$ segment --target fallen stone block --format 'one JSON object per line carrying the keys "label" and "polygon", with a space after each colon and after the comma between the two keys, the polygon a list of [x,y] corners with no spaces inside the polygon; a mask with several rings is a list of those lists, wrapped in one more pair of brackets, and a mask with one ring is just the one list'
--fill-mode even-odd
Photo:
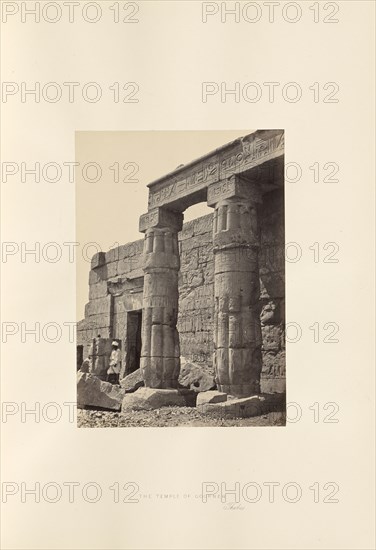
{"label": "fallen stone block", "polygon": [[218,403],[227,401],[227,394],[223,392],[215,391],[205,391],[207,392],[202,392],[198,394],[197,399],[197,407],[198,407],[207,403]]}
{"label": "fallen stone block", "polygon": [[137,370],[130,374],[124,377],[120,382],[121,387],[127,392],[125,393],[130,393],[134,392],[139,388],[143,386],[144,386],[144,381],[142,375],[141,369],[137,369]]}
{"label": "fallen stone block", "polygon": [[264,414],[263,402],[265,398],[258,396],[253,396],[239,399],[237,398],[230,399],[224,402],[216,403],[205,403],[199,406],[198,407],[200,411],[205,414],[213,414],[222,418],[247,418]]}
{"label": "fallen stone block", "polygon": [[216,388],[216,384],[213,376],[206,371],[204,367],[190,362],[181,365],[181,368],[178,381],[180,385],[190,389],[196,392],[203,392],[211,390]]}
{"label": "fallen stone block", "polygon": [[120,387],[101,380],[93,374],[85,373],[79,371],[77,377],[77,406],[80,408],[87,406],[109,409],[117,411],[121,409],[121,405],[126,391]]}
{"label": "fallen stone block", "polygon": [[133,393],[128,393],[124,396],[122,404],[122,411],[129,410],[151,410],[171,406],[186,406],[186,402],[184,396],[176,389],[159,389],[142,387]]}

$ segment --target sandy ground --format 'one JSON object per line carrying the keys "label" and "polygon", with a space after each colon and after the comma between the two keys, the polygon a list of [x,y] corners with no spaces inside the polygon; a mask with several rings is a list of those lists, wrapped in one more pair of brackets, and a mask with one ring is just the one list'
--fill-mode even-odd
{"label": "sandy ground", "polygon": [[152,411],[113,412],[82,409],[78,409],[77,414],[77,427],[92,428],[121,427],[224,427],[267,426],[284,426],[286,422],[286,417],[285,413],[279,412],[274,412],[259,416],[250,418],[242,418],[228,419],[210,415],[205,415],[193,407],[166,407]]}

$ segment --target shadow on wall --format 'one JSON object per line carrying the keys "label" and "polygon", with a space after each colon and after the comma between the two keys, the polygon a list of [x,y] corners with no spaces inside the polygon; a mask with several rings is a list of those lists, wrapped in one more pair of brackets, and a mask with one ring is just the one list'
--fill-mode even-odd
{"label": "shadow on wall", "polygon": [[261,379],[263,391],[285,391],[286,360],[285,347],[285,254],[284,193],[282,189],[270,193],[268,198],[262,205],[260,215],[261,225],[260,229],[261,245],[259,260],[260,276],[260,315],[262,335],[262,345],[263,363]]}

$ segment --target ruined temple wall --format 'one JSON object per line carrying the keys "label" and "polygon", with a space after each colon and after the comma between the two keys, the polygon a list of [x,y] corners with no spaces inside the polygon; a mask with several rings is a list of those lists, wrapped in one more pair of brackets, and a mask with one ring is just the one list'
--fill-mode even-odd
{"label": "ruined temple wall", "polygon": [[[284,231],[284,204],[283,189],[266,194],[259,211],[260,236],[261,244],[259,257],[260,275],[260,314],[263,344],[262,349],[263,359],[261,391],[285,391],[285,300]],[[211,365],[213,348],[213,297],[214,263],[212,239],[212,214],[185,224],[179,238],[181,265],[179,280],[179,293],[180,297],[178,325],[181,347],[181,354],[192,361]]]}
{"label": "ruined temple wall", "polygon": [[[213,293],[214,269],[212,221],[212,213],[185,224],[179,235],[179,247],[181,266],[179,274],[179,305],[178,328],[180,335],[181,355],[197,363],[212,364],[213,340]],[[126,337],[127,311],[142,309],[142,294],[143,278],[142,263],[143,239],[94,256],[89,278],[89,301],[85,309],[85,319],[78,324],[77,343],[84,345],[84,357],[91,339],[99,334],[106,338],[117,338],[122,341],[124,354]],[[285,386],[284,314],[285,310],[284,237],[283,189],[265,194],[259,213],[261,241],[260,258],[260,314],[262,327],[263,351],[262,391],[282,391]]]}
{"label": "ruined temple wall", "polygon": [[285,391],[285,367],[285,245],[284,222],[284,202],[283,189],[272,192],[265,196],[259,213],[261,234],[261,243],[259,259],[260,279],[260,314],[262,334],[262,344],[263,364],[261,378],[261,391]]}
{"label": "ruined temple wall", "polygon": [[211,214],[184,224],[183,229],[179,235],[179,244],[181,265],[179,275],[179,306],[178,327],[180,338],[181,355],[195,362],[200,363],[212,364],[213,343],[213,330],[214,306],[213,302],[214,286],[214,267],[212,222],[213,216]]}
{"label": "ruined temple wall", "polygon": [[85,318],[77,324],[77,345],[84,345],[84,358],[87,355],[91,340],[100,334],[102,338],[115,338],[122,341],[124,351],[124,342],[126,338],[127,311],[134,310],[142,308],[142,298],[143,276],[141,255],[143,250],[143,239],[112,249],[105,253],[98,253],[93,256],[89,276],[89,301],[85,307]]}

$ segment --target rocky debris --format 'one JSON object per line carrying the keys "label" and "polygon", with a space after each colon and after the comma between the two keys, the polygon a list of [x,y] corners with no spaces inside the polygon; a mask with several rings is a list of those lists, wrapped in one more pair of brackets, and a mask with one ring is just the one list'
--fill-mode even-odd
{"label": "rocky debris", "polygon": [[142,387],[133,393],[129,393],[125,395],[122,404],[122,411],[131,410],[149,410],[158,409],[162,407],[175,406],[185,406],[186,402],[184,396],[176,389],[161,389]]}
{"label": "rocky debris", "polygon": [[214,414],[222,417],[239,418],[244,418],[256,416],[263,414],[262,401],[265,398],[258,396],[253,396],[251,397],[230,399],[224,402],[216,403],[205,403],[200,406],[200,411],[205,414]]}
{"label": "rocky debris", "polygon": [[123,398],[125,394],[125,390],[120,387],[101,380],[93,374],[85,373],[79,371],[77,377],[77,405],[79,409],[87,406],[115,410],[120,410]]}
{"label": "rocky debris", "polygon": [[164,407],[157,411],[154,410],[150,411],[143,410],[139,411],[124,411],[120,413],[111,411],[101,411],[101,416],[98,416],[98,412],[93,410],[85,410],[79,409],[77,412],[77,425],[81,428],[154,427],[233,427],[260,426],[284,426],[286,423],[286,415],[282,412],[275,412],[250,418],[226,418],[212,415],[202,414],[198,408],[184,407]]}
{"label": "rocky debris", "polygon": [[140,368],[138,369],[132,373],[124,377],[120,382],[121,387],[125,390],[126,393],[131,393],[136,391],[136,390],[144,385],[141,369]]}
{"label": "rocky debris", "polygon": [[223,392],[215,391],[205,391],[207,392],[202,392],[198,394],[197,399],[197,407],[198,407],[207,403],[218,403],[227,401],[227,394]]}
{"label": "rocky debris", "polygon": [[282,393],[271,393],[242,398],[238,398],[228,395],[227,401],[219,403],[205,403],[198,408],[204,414],[213,414],[220,417],[231,418],[248,418],[276,413],[277,414],[283,413],[286,409],[286,395]]}
{"label": "rocky debris", "polygon": [[178,381],[181,386],[188,388],[196,392],[203,392],[215,389],[216,385],[214,378],[202,365],[198,365],[194,363],[190,362],[182,362]]}

